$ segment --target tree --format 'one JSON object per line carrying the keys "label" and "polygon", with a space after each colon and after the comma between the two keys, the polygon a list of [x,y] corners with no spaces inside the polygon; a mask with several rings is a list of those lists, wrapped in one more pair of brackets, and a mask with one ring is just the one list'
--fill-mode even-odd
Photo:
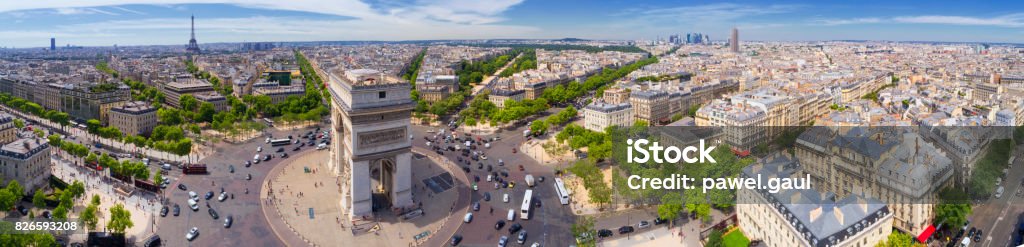
{"label": "tree", "polygon": [[15,198],[15,193],[11,193],[11,191],[5,188],[6,189],[0,189],[0,208],[5,209],[12,209],[17,201]]}
{"label": "tree", "polygon": [[213,121],[213,117],[216,112],[215,108],[213,104],[209,102],[204,102],[199,106],[197,121],[204,122],[211,122]]}
{"label": "tree", "polygon": [[91,204],[95,205],[99,205],[101,202],[101,197],[100,199],[99,195],[93,195],[92,199],[91,200]]}
{"label": "tree", "polygon": [[98,221],[97,210],[98,212],[97,204],[90,204],[85,208],[79,216],[82,220],[87,228],[87,229],[92,230],[96,228]]}
{"label": "tree", "polygon": [[536,135],[540,135],[544,134],[547,130],[548,126],[547,122],[539,120],[534,120],[531,124],[530,128],[531,132],[535,134]]}
{"label": "tree", "polygon": [[672,225],[674,220],[674,219],[678,218],[680,213],[684,210],[683,205],[683,199],[681,194],[675,193],[666,193],[662,198],[662,203],[658,207],[658,212],[659,218],[667,220],[670,222],[670,229]]}
{"label": "tree", "polygon": [[53,211],[51,216],[56,220],[64,220],[68,219],[68,216],[69,210],[66,206],[62,205],[58,205]]}
{"label": "tree", "polygon": [[723,234],[721,230],[715,229],[709,234],[708,239],[705,245],[703,246],[708,247],[721,247],[725,246],[723,240]]}
{"label": "tree", "polygon": [[69,185],[65,191],[66,193],[70,193],[74,198],[79,198],[84,195],[85,191],[85,186],[83,182],[75,180],[71,185]]}
{"label": "tree", "polygon": [[580,240],[579,246],[584,247],[591,247],[596,246],[596,240],[594,237],[594,228],[595,218],[588,216],[581,216],[576,222],[572,224],[570,229],[573,237],[575,237]]}
{"label": "tree", "polygon": [[61,143],[62,141],[60,137],[60,135],[55,134],[51,134],[51,135],[47,137],[50,145],[56,147],[61,147]]}
{"label": "tree", "polygon": [[917,243],[914,241],[912,236],[898,231],[893,231],[886,239],[876,245],[876,247],[922,247],[926,245],[919,243]]}
{"label": "tree", "polygon": [[86,121],[87,130],[90,133],[96,134],[101,126],[102,126],[100,121],[96,119],[90,119]]}
{"label": "tree", "polygon": [[23,120],[19,119],[15,118],[17,119],[14,119],[14,125],[18,128],[24,128],[25,126],[25,124]]}
{"label": "tree", "polygon": [[153,177],[153,182],[158,185],[163,183],[164,179],[161,173],[158,171],[154,169],[154,171],[152,171]]}
{"label": "tree", "polygon": [[124,234],[127,229],[133,227],[134,225],[131,219],[131,213],[127,210],[126,210],[122,204],[119,203],[114,206],[110,208],[110,219],[107,224],[107,226],[112,232],[120,234]]}
{"label": "tree", "polygon": [[967,222],[967,218],[972,212],[969,196],[961,190],[953,188],[944,188],[939,192],[940,202],[934,206],[935,219],[936,223],[944,223],[945,225],[956,226],[962,226]]}
{"label": "tree", "polygon": [[43,208],[46,206],[45,201],[45,195],[43,190],[41,189],[37,189],[34,194],[33,196],[33,200],[32,201],[34,206],[38,208]]}
{"label": "tree", "polygon": [[24,192],[24,188],[17,181],[12,179],[8,184],[6,188],[8,190],[14,195],[15,202],[20,201],[24,197],[25,193]]}
{"label": "tree", "polygon": [[180,96],[179,97],[179,104],[181,109],[187,111],[195,111],[195,110],[198,105],[198,101],[193,95],[189,94],[184,94]]}

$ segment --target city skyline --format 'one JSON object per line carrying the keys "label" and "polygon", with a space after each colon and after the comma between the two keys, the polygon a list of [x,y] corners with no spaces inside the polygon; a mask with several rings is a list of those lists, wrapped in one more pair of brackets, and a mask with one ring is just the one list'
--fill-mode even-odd
{"label": "city skyline", "polygon": [[955,2],[920,4],[912,2],[894,4],[890,2],[821,4],[797,1],[778,3],[692,1],[677,3],[658,1],[639,3],[613,1],[600,4],[576,1],[549,2],[512,0],[478,2],[458,0],[434,1],[318,1],[157,0],[96,0],[79,2],[41,1],[6,3],[0,6],[0,17],[13,22],[0,28],[0,34],[11,38],[0,42],[0,47],[47,47],[46,39],[56,37],[59,46],[162,45],[185,45],[189,34],[189,16],[194,14],[197,19],[196,34],[202,43],[261,41],[306,41],[373,40],[385,41],[453,39],[552,39],[567,38],[627,40],[666,38],[670,35],[691,32],[707,33],[716,41],[724,41],[733,26],[743,31],[746,41],[771,41],[865,40],[1024,43],[1024,12],[1012,12],[1024,6],[1017,2],[1000,2],[981,4]]}

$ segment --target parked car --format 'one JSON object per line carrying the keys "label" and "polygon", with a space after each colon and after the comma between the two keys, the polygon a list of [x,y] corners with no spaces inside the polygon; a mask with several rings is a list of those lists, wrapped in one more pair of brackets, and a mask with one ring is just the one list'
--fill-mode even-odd
{"label": "parked car", "polygon": [[498,220],[495,225],[495,230],[499,230],[505,225],[505,221],[503,220]]}
{"label": "parked car", "polygon": [[522,226],[518,223],[513,223],[508,230],[510,234],[514,234],[522,229]]}
{"label": "parked car", "polygon": [[498,245],[500,247],[505,247],[507,244],[508,240],[508,236],[503,235],[499,240]]}
{"label": "parked car", "polygon": [[450,241],[450,245],[452,246],[456,246],[461,242],[462,238],[462,236],[457,234],[455,235],[453,235]]}
{"label": "parked car", "polygon": [[229,165],[229,173],[234,173],[235,171],[235,169],[233,165]]}
{"label": "parked car", "polygon": [[162,206],[160,213],[161,218],[162,217],[166,217],[167,213],[168,215],[169,210],[167,206]]}
{"label": "parked car", "polygon": [[634,231],[634,228],[631,226],[623,226],[618,229],[619,234],[625,234],[630,233]]}
{"label": "parked car", "polygon": [[173,216],[179,216],[180,214],[180,206],[178,204],[174,204],[173,207]]}
{"label": "parked car", "polygon": [[520,231],[517,238],[517,243],[522,244],[524,244],[526,240],[527,236],[527,232],[525,231]]}
{"label": "parked car", "polygon": [[185,184],[180,184],[177,186],[180,190],[185,191],[187,190],[187,188]]}
{"label": "parked car", "polygon": [[204,198],[207,200],[209,200],[213,198],[215,194],[214,193],[213,191],[210,191],[206,193]]}
{"label": "parked car", "polygon": [[637,228],[642,229],[644,229],[649,227],[652,225],[647,221],[640,221],[637,226]]}
{"label": "parked car", "polygon": [[226,192],[221,192],[219,196],[218,197],[218,201],[221,201],[222,202],[227,199],[228,195]]}
{"label": "parked car", "polygon": [[655,218],[654,220],[654,224],[657,225],[663,224],[668,222],[669,221],[661,218]]}
{"label": "parked car", "polygon": [[216,211],[212,208],[208,209],[208,212],[212,218],[216,220],[217,218],[218,220],[219,216]]}
{"label": "parked car", "polygon": [[468,212],[464,217],[464,222],[466,223],[470,223],[472,220],[473,216],[471,212]]}
{"label": "parked car", "polygon": [[598,230],[597,235],[602,238],[609,237],[613,236],[613,231],[612,231],[608,229],[600,229],[602,230]]}
{"label": "parked car", "polygon": [[480,203],[478,202],[474,202],[473,207],[473,211],[479,211],[480,207]]}
{"label": "parked car", "polygon": [[226,228],[230,228],[232,226],[233,222],[233,216],[229,215],[230,216],[227,216],[224,223],[224,227]]}
{"label": "parked car", "polygon": [[194,227],[190,229],[186,235],[186,239],[189,241],[191,241],[196,238],[199,234],[198,228],[196,227]]}

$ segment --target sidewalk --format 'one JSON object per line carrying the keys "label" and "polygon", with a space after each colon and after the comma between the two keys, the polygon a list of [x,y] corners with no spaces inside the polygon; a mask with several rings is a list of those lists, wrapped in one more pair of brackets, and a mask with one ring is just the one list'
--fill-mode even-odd
{"label": "sidewalk", "polygon": [[[84,196],[77,200],[75,210],[69,214],[69,218],[78,218],[78,214],[82,212],[87,204],[91,203],[92,195],[100,195],[101,203],[98,209],[98,221],[97,228],[91,231],[103,231],[109,216],[109,209],[116,204],[122,204],[131,214],[131,219],[135,226],[126,229],[126,238],[138,240],[149,235],[154,231],[157,217],[155,216],[162,205],[151,194],[138,191],[125,199],[113,191],[113,183],[119,183],[112,179],[108,180],[89,174],[92,170],[82,167],[73,165],[65,161],[53,157],[50,161],[57,165],[51,167],[52,174],[67,182],[82,181],[86,186],[86,192]],[[85,241],[86,235],[79,234],[70,236],[72,241]]]}

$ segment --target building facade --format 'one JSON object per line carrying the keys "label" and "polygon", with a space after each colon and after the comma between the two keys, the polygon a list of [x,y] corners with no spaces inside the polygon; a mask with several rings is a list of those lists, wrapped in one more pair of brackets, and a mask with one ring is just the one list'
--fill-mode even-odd
{"label": "building facade", "polygon": [[595,102],[588,105],[583,109],[584,119],[584,127],[591,130],[602,132],[609,126],[631,126],[633,123],[633,113],[632,106],[628,103],[614,104],[610,104],[602,102]]}
{"label": "building facade", "polygon": [[51,172],[50,146],[45,138],[27,138],[16,140],[0,147],[0,169],[3,175],[3,183],[6,184],[11,180],[16,180],[25,190],[22,194],[28,194],[47,185]]}
{"label": "building facade", "polygon": [[142,101],[132,101],[121,106],[112,108],[109,113],[109,125],[115,127],[125,134],[136,135],[149,135],[157,124],[157,109],[146,102]]}

